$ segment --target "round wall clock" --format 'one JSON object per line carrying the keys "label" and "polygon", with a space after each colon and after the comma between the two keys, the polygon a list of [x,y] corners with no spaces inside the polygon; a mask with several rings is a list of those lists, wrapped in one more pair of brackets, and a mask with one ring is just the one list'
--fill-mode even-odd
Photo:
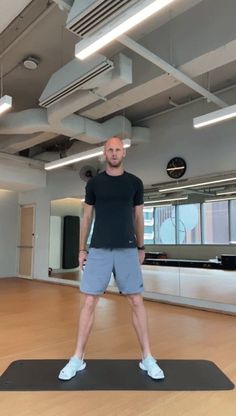
{"label": "round wall clock", "polygon": [[182,177],[184,174],[187,168],[186,163],[184,159],[180,157],[174,157],[168,162],[166,170],[168,175],[172,178],[174,179],[178,179]]}

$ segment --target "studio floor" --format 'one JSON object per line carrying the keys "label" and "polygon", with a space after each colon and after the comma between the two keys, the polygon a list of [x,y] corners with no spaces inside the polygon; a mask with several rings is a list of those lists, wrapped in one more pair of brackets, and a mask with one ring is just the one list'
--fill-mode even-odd
{"label": "studio floor", "polygon": [[[0,373],[2,374],[11,362],[19,359],[68,358],[74,350],[81,296],[78,288],[68,286],[16,278],[0,278]],[[236,408],[236,390],[227,391],[191,392],[134,391],[42,392],[0,392],[0,416],[72,416],[76,415],[91,416],[129,416],[133,415],[150,416],[235,416]],[[155,357],[165,359],[201,359],[212,360],[236,385],[236,320],[234,316],[145,301],[148,314],[152,350]],[[89,340],[85,358],[135,359],[140,357],[139,349],[131,322],[130,308],[125,297],[113,294],[105,294],[98,303],[94,328]]]}

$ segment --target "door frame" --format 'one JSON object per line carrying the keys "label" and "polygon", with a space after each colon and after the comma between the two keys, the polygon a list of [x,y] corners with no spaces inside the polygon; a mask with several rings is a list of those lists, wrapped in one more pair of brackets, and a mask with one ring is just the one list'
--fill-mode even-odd
{"label": "door frame", "polygon": [[[17,235],[18,233],[17,244],[17,277],[23,278],[31,280],[34,279],[34,270],[35,250],[35,225],[36,221],[35,220],[36,206],[35,202],[30,204],[19,204],[18,209],[18,230]],[[20,273],[20,240],[21,234],[20,236],[21,228],[21,209],[27,207],[32,207],[33,209],[33,224],[32,228],[33,240],[32,248],[31,261],[31,274],[30,276],[22,275]]]}

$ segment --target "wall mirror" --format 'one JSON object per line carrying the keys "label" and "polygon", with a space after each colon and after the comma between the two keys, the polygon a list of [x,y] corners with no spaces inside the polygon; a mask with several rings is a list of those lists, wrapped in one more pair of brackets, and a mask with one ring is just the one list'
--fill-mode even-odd
{"label": "wall mirror", "polygon": [[50,225],[49,263],[49,272],[48,274],[50,279],[54,279],[71,280],[77,282],[80,280],[80,271],[78,265],[78,253],[79,247],[80,225],[83,212],[83,200],[76,198],[64,198],[64,199],[51,200]]}

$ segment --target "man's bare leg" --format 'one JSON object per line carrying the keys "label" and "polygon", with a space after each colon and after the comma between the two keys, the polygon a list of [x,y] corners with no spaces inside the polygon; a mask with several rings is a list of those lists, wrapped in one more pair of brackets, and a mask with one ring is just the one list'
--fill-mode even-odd
{"label": "man's bare leg", "polygon": [[95,310],[97,303],[99,299],[99,296],[94,295],[82,294],[83,298],[78,327],[78,331],[76,347],[74,355],[75,356],[81,359],[83,358],[85,349],[94,321],[95,314]]}
{"label": "man's bare leg", "polygon": [[137,335],[142,352],[144,358],[149,355],[151,355],[149,338],[148,329],[147,315],[146,311],[141,294],[134,294],[130,295],[127,295],[127,298],[132,308],[132,313],[133,325]]}
{"label": "man's bare leg", "polygon": [[135,294],[131,295],[127,295],[128,300],[131,305],[132,309],[133,324],[141,347],[143,357],[141,362],[139,363],[139,367],[143,370],[145,370],[150,377],[156,379],[162,379],[165,377],[162,369],[160,368],[155,359],[151,354],[150,347],[148,329],[147,315],[146,311],[141,294]]}
{"label": "man's bare leg", "polygon": [[74,355],[60,372],[58,377],[62,380],[69,380],[76,375],[76,373],[82,370],[86,367],[86,362],[83,361],[83,357],[88,338],[92,328],[94,320],[94,315],[96,305],[100,297],[91,295],[83,294],[82,304],[79,321],[78,330],[77,343]]}

